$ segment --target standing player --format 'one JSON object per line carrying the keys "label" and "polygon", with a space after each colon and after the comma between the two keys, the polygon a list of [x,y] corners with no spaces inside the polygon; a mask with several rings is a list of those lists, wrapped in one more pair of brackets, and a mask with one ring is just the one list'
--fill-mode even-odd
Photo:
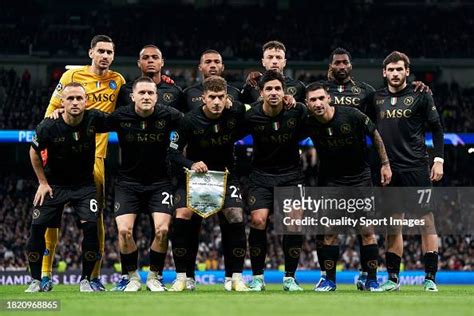
{"label": "standing player", "polygon": [[[252,291],[263,291],[265,287],[263,275],[267,250],[267,238],[266,231],[269,216],[273,208],[273,188],[279,186],[294,186],[301,185],[303,181],[302,171],[300,166],[299,143],[303,126],[303,121],[307,113],[305,106],[300,103],[288,110],[284,109],[283,101],[285,85],[285,80],[280,72],[271,70],[264,73],[259,82],[260,91],[262,101],[246,113],[246,129],[253,137],[253,154],[252,169],[249,179],[249,190],[248,203],[251,214],[251,225],[249,237],[249,246],[253,275],[253,281],[249,284]],[[285,256],[285,276],[283,282],[284,291],[303,291],[294,278],[301,252],[302,236],[294,235],[284,235],[283,240],[283,249]]]}
{"label": "standing player", "polygon": [[168,245],[168,231],[171,220],[172,208],[172,189],[167,168],[166,158],[170,140],[170,132],[176,129],[182,117],[182,113],[173,108],[165,106],[156,106],[157,98],[157,90],[155,82],[150,77],[142,77],[134,81],[132,96],[133,105],[122,107],[113,112],[107,119],[107,128],[117,132],[122,155],[122,161],[116,186],[114,211],[119,234],[119,243],[122,264],[129,276],[128,282],[121,282],[122,287],[115,289],[128,292],[139,291],[141,287],[140,278],[137,271],[138,265],[138,250],[133,237],[133,229],[135,220],[139,212],[149,212],[153,220],[155,236],[150,249],[150,269],[146,283],[148,291],[165,291],[166,289],[162,283],[162,273]]}
{"label": "standing player", "polygon": [[[355,108],[347,107],[334,107],[329,105],[331,101],[325,86],[316,83],[308,86],[307,91],[306,103],[311,114],[306,121],[306,129],[308,134],[312,139],[319,154],[320,164],[319,186],[328,187],[371,187],[372,183],[366,139],[366,134],[371,138],[378,153],[381,163],[380,175],[382,185],[387,185],[391,178],[391,172],[387,155],[381,137],[371,120],[364,114]],[[326,252],[325,260],[319,263],[324,266],[327,274],[324,280],[316,285],[315,291],[334,291],[336,287],[336,267],[339,256],[339,249],[337,235],[325,235],[322,249]],[[367,267],[368,276],[363,288],[372,291],[381,291],[376,276],[377,267],[378,249],[373,229],[360,231],[362,238],[361,248],[365,248],[366,257],[362,258],[362,266]]]}
{"label": "standing player", "polygon": [[[205,51],[201,55],[198,69],[202,76],[202,81],[211,76],[221,76],[224,70],[224,66],[220,52],[210,49]],[[184,90],[185,104],[183,111],[185,113],[201,107],[203,104],[202,95],[203,97],[203,84],[201,82],[189,87]],[[240,97],[240,93],[238,89],[228,84],[227,85],[227,92],[228,98],[232,101],[238,101]]]}
{"label": "standing player", "polygon": [[[286,64],[286,48],[283,43],[276,41],[269,41],[263,45],[262,50],[263,54],[262,59],[262,65],[266,71],[273,70],[279,72],[283,75]],[[252,104],[260,99],[260,92],[257,83],[258,79],[263,75],[259,72],[251,72],[247,78],[247,82],[244,86],[241,93],[241,100],[248,104]],[[293,79],[287,76],[284,76],[285,84],[285,94],[293,96],[297,102],[304,102],[305,94],[305,86],[301,81]]]}
{"label": "standing player", "polygon": [[[39,186],[34,199],[34,210],[30,237],[27,244],[27,255],[33,280],[25,292],[40,292],[49,290],[41,285],[41,269],[43,256],[46,248],[45,235],[47,227],[59,227],[61,222],[61,216],[65,204],[70,203],[77,213],[80,220],[80,226],[83,231],[82,250],[82,272],[80,286],[80,292],[93,292],[90,281],[92,271],[96,262],[100,259],[97,221],[99,210],[96,198],[96,188],[94,184],[93,172],[95,157],[97,120],[103,117],[99,111],[85,111],[86,103],[86,92],[81,84],[72,82],[62,87],[62,99],[61,104],[66,110],[58,120],[45,119],[37,127],[30,151],[31,162],[39,182]],[[45,164],[41,161],[41,150],[48,150],[48,158]]]}
{"label": "standing player", "polygon": [[[440,181],[443,175],[444,149],[443,131],[438,113],[432,97],[430,93],[413,92],[407,84],[407,78],[410,72],[410,61],[406,54],[395,51],[386,57],[383,63],[383,75],[386,79],[388,86],[376,92],[374,96],[373,104],[376,114],[378,129],[386,145],[387,151],[393,170],[392,185],[396,187],[431,187],[431,181]],[[389,280],[381,286],[383,290],[388,291],[400,290],[399,274],[401,259],[403,252],[403,239],[401,232],[396,235],[387,235],[386,262]],[[436,234],[422,231],[422,246],[424,254],[425,272],[424,290],[429,291],[438,291],[435,281],[435,277],[438,266],[438,238]],[[430,172],[427,149],[425,143],[425,125],[428,125],[433,135],[434,152],[435,158]],[[434,227],[434,220],[432,212],[423,214],[427,227]]]}
{"label": "standing player", "polygon": [[[216,76],[210,76],[203,81],[203,94],[202,98],[204,105],[186,114],[174,136],[174,141],[170,146],[170,159],[177,165],[199,172],[231,170],[227,180],[226,194],[222,211],[218,213],[220,224],[224,252],[226,276],[225,290],[248,291],[243,281],[242,274],[246,249],[246,238],[243,217],[243,204],[240,194],[239,184],[234,172],[234,143],[241,137],[241,130],[245,114],[245,106],[236,101],[230,109],[225,108],[227,97],[227,84],[223,78]],[[190,228],[192,224],[191,218],[193,213],[186,205],[187,197],[185,183],[181,183],[175,195],[176,217],[173,222],[173,254],[176,267],[177,278],[170,290],[181,291],[186,288],[187,268],[190,264],[188,260],[196,260],[190,249],[193,241],[199,238],[199,233]],[[186,145],[186,159],[181,153]]]}
{"label": "standing player", "polygon": [[[161,50],[157,46],[149,44],[144,46],[140,51],[138,61],[137,59],[137,64],[142,76],[150,77],[155,83],[157,87],[158,100],[157,104],[173,107],[181,111],[183,110],[183,93],[180,87],[173,83],[171,79],[161,73],[164,62]],[[121,87],[117,103],[117,107],[127,105],[131,103],[130,94],[131,96],[133,81]]]}
{"label": "standing player", "polygon": [[332,105],[346,105],[355,107],[365,113],[367,107],[375,90],[372,86],[364,82],[354,80],[352,76],[352,58],[350,53],[343,48],[336,48],[331,54],[329,58],[329,69],[328,74],[329,80],[324,83],[331,97]]}
{"label": "standing player", "polygon": [[[87,109],[97,109],[108,113],[112,112],[115,108],[118,93],[125,81],[122,75],[109,69],[114,59],[114,44],[111,38],[105,35],[95,35],[91,41],[89,52],[89,56],[92,62],[91,65],[66,71],[62,76],[53,94],[46,112],[46,117],[61,106],[61,97],[64,86],[73,81],[82,84],[87,93]],[[105,205],[105,190],[104,185],[105,179],[104,160],[106,156],[108,138],[108,134],[98,134],[96,144],[97,148],[95,152],[96,158],[94,166],[94,179],[97,189],[99,212],[100,214],[97,222],[101,257],[104,252],[104,245],[105,235],[102,211]],[[46,232],[46,254],[43,259],[42,276],[42,287],[44,291],[50,291],[52,287],[51,277],[53,260],[58,238],[59,227],[49,227]],[[97,261],[92,274],[91,285],[94,291],[106,291],[100,280],[100,275],[101,259]],[[47,153],[43,155],[45,160]]]}
{"label": "standing player", "polygon": [[[157,89],[157,105],[163,105],[172,107],[179,110],[182,110],[184,101],[182,89],[178,86],[168,77],[162,74],[162,68],[165,62],[160,49],[154,45],[151,44],[143,46],[139,53],[139,58],[137,61],[137,65],[140,70],[142,77],[149,77],[155,82]],[[118,96],[117,107],[126,106],[132,104],[131,96],[134,82],[132,81],[123,86],[122,87]],[[123,275],[121,279],[113,290],[121,290],[128,284],[128,276],[125,267],[122,267]]]}

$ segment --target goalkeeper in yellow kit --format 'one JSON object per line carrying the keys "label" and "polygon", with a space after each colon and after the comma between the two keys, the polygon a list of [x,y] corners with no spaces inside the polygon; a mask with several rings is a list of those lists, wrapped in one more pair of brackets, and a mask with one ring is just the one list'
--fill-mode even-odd
{"label": "goalkeeper in yellow kit", "polygon": [[[105,35],[95,35],[91,41],[89,52],[89,56],[91,60],[91,65],[87,65],[79,68],[70,69],[63,74],[52,96],[45,115],[48,116],[57,109],[61,107],[61,93],[64,86],[71,82],[77,82],[82,84],[87,93],[87,102],[86,109],[97,109],[109,113],[114,111],[118,94],[122,85],[124,85],[125,81],[122,75],[109,69],[114,59],[114,44],[111,38]],[[108,133],[97,134],[94,173],[94,178],[97,189],[98,199],[101,210],[105,207],[105,192],[104,188],[105,176],[104,160],[106,156],[108,139]],[[58,239],[59,227],[51,227],[47,229],[45,236],[46,240],[46,251],[43,258],[41,291],[50,291],[52,288],[52,267],[55,250]],[[100,280],[100,269],[102,260],[98,260],[92,273],[90,284],[94,291],[106,291]],[[104,252],[104,243],[105,235],[102,211],[98,223],[98,228],[100,251],[101,257]],[[42,153],[43,160],[47,158],[47,153]]]}

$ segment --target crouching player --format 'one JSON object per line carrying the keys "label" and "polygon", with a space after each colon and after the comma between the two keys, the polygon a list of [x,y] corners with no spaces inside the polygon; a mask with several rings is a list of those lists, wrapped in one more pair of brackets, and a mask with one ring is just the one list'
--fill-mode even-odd
{"label": "crouching player", "polygon": [[[43,255],[46,247],[45,240],[45,232],[48,227],[59,227],[64,206],[67,202],[75,209],[80,221],[80,226],[83,231],[82,250],[82,272],[80,284],[80,292],[94,292],[89,281],[95,264],[100,258],[97,222],[99,208],[93,174],[96,144],[96,127],[102,114],[96,110],[85,111],[86,101],[86,92],[81,84],[73,82],[65,85],[62,95],[62,104],[65,111],[58,120],[45,119],[38,126],[30,150],[30,159],[39,182],[39,186],[33,201],[34,206],[30,237],[27,244],[27,255],[32,277],[32,281],[25,292],[41,292],[41,271]],[[48,152],[48,158],[44,166],[40,154],[45,148]]]}

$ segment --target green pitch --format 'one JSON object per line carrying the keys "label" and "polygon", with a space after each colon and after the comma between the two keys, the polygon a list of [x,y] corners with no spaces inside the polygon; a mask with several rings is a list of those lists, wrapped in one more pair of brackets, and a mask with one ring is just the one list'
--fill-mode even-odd
{"label": "green pitch", "polygon": [[114,292],[92,293],[80,293],[78,286],[56,285],[52,293],[23,293],[25,286],[0,286],[0,300],[17,299],[56,299],[61,301],[61,312],[8,312],[1,310],[0,315],[71,315],[90,316],[94,315],[173,316],[177,315],[190,316],[202,315],[235,316],[275,316],[279,315],[290,316],[312,315],[377,316],[389,315],[404,316],[412,315],[419,316],[451,315],[453,316],[474,315],[474,286],[439,286],[440,293],[425,293],[421,286],[403,286],[401,292],[389,293],[372,293],[356,291],[355,286],[340,285],[335,293],[313,293],[311,285],[304,285],[305,292],[293,293],[282,292],[280,284],[267,286],[267,291],[260,293],[225,293],[222,285],[201,286],[194,292],[172,293],[174,292],[154,293],[143,291],[136,293],[118,293]]}

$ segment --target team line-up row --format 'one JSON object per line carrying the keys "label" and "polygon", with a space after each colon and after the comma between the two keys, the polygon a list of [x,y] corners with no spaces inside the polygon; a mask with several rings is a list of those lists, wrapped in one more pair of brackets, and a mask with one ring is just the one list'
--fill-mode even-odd
{"label": "team line-up row", "polygon": [[[168,245],[168,230],[172,230],[172,250],[177,276],[169,290],[180,291],[195,288],[194,272],[201,218],[193,214],[187,204],[189,192],[181,167],[202,173],[212,170],[233,169],[233,142],[250,133],[254,139],[252,163],[245,200],[250,213],[250,235],[245,234],[243,202],[238,181],[231,171],[226,183],[227,187],[222,209],[218,214],[222,235],[226,275],[225,290],[260,291],[265,289],[263,275],[267,249],[266,230],[273,205],[273,187],[303,185],[298,142],[302,138],[311,137],[319,158],[319,186],[372,186],[365,136],[371,137],[380,160],[380,185],[409,186],[427,186],[443,177],[443,132],[431,93],[416,91],[419,85],[407,84],[410,62],[405,54],[393,51],[383,62],[383,72],[388,87],[376,91],[368,85],[352,80],[350,53],[338,48],[331,54],[329,80],[302,86],[302,97],[298,96],[290,78],[282,75],[286,62],[284,45],[276,40],[264,44],[262,63],[267,70],[262,74],[252,73],[243,92],[253,96],[253,101],[244,105],[236,98],[227,98],[234,91],[221,76],[223,68],[222,59],[218,52],[210,50],[203,53],[199,67],[204,81],[185,90],[187,110],[184,115],[171,102],[181,98],[170,91],[181,91],[160,75],[163,62],[160,49],[150,44],[141,49],[138,63],[143,76],[127,86],[121,75],[109,69],[114,55],[114,44],[108,36],[98,35],[93,38],[90,51],[91,65],[69,70],[63,75],[51,99],[47,114],[60,117],[45,120],[38,125],[30,152],[31,161],[39,182],[27,252],[33,280],[26,292],[48,291],[52,289],[51,268],[63,206],[68,202],[75,208],[83,229],[82,254],[83,269],[80,289],[85,292],[106,290],[99,279],[104,240],[102,216],[104,181],[104,163],[107,139],[107,131],[117,131],[122,156],[116,188],[114,209],[119,236],[123,278],[114,289],[121,291],[138,291],[141,287],[137,272],[138,252],[133,236],[134,221],[139,212],[150,212],[156,234],[150,248],[150,269],[146,284],[150,291],[166,291],[161,277]],[[372,228],[360,232],[361,274],[357,285],[359,289],[378,292],[398,290],[403,241],[401,233],[387,236],[386,258],[389,280],[380,286],[376,278],[378,248]],[[318,257],[323,275],[315,287],[315,291],[334,291],[336,287],[336,263],[340,254],[336,234],[318,235]],[[434,223],[433,216],[428,210],[418,215],[425,220],[427,229],[422,235],[426,276],[424,286],[426,291],[437,291],[435,280],[438,257],[437,235],[433,233]],[[285,259],[284,291],[302,291],[295,278],[303,236],[285,235],[282,242]],[[433,134],[435,158],[430,168],[424,140],[425,125],[429,126]],[[254,277],[250,285],[243,284],[242,273],[247,243]],[[178,184],[172,187],[168,171],[168,161]],[[124,106],[114,107],[125,97]],[[404,213],[393,213],[401,218]]]}

